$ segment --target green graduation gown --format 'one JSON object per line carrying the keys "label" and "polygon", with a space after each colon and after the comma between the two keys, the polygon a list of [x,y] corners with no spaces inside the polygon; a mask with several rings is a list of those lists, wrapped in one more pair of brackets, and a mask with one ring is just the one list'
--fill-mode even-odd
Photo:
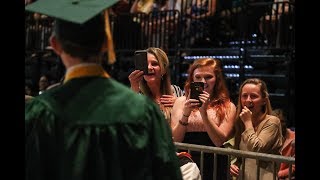
{"label": "green graduation gown", "polygon": [[[92,71],[83,71],[84,67],[80,67],[78,72],[70,78],[62,85],[46,92],[26,103],[25,108],[25,163],[26,167],[25,176],[27,180],[104,180],[108,179],[117,180],[139,180],[146,179],[173,180],[182,179],[175,147],[172,140],[171,130],[158,107],[146,97],[135,93],[125,86],[102,74],[106,74],[100,66],[94,66]],[[101,73],[91,73],[97,70]]]}

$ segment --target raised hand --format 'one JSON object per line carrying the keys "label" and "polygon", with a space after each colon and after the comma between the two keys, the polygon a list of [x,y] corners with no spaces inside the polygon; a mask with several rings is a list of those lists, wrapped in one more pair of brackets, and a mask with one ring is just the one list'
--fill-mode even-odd
{"label": "raised hand", "polygon": [[136,92],[139,92],[139,82],[142,80],[143,76],[143,71],[139,70],[135,70],[128,76],[129,82],[130,80],[131,89]]}

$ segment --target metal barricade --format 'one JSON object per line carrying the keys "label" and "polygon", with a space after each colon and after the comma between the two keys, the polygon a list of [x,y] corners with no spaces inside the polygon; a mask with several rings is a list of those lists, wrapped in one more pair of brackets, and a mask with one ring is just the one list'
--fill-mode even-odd
{"label": "metal barricade", "polygon": [[[244,163],[246,158],[250,158],[255,159],[258,161],[258,167],[260,161],[263,161],[272,162],[274,167],[273,178],[275,180],[277,179],[277,175],[276,166],[281,163],[287,163],[290,165],[289,172],[289,179],[291,179],[292,173],[292,165],[295,164],[295,158],[291,157],[287,157],[279,155],[277,155],[262,153],[246,151],[231,149],[232,148],[227,148],[213,147],[200,145],[183,143],[175,142],[175,144],[178,150],[187,150],[192,156],[192,152],[200,152],[201,154],[200,165],[200,172],[203,172],[204,167],[203,166],[203,153],[211,153],[215,156],[218,154],[223,155],[227,155],[230,162],[231,157],[242,158],[242,159]],[[243,173],[244,175],[245,168],[241,168],[240,173],[239,179],[244,180]],[[216,172],[218,171],[214,171],[213,180],[217,179],[217,175]],[[214,165],[215,169],[217,164],[216,159],[218,158],[214,158]],[[260,174],[260,168],[257,168],[257,175]],[[229,172],[228,175],[228,179],[231,179],[230,174]],[[228,165],[228,169],[230,169],[230,163]],[[244,164],[243,167],[245,167]]]}

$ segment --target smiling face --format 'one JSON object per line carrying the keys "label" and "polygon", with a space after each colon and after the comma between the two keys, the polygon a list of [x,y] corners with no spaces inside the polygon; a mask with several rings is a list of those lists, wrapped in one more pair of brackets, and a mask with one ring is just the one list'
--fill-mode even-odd
{"label": "smiling face", "polygon": [[215,75],[213,67],[209,66],[204,66],[195,69],[193,75],[193,81],[196,82],[203,82],[204,84],[204,90],[209,93],[213,92],[213,90],[215,85],[216,79],[216,75]]}
{"label": "smiling face", "polygon": [[158,81],[160,82],[162,74],[161,73],[161,68],[159,63],[155,56],[152,54],[148,53],[147,55],[148,63],[148,75],[144,75],[144,77],[145,81],[149,82],[154,81]]}
{"label": "smiling face", "polygon": [[262,108],[265,104],[265,98],[262,97],[261,93],[261,89],[259,85],[253,84],[248,83],[243,86],[240,98],[241,98],[241,104],[242,108],[245,106],[249,108],[253,113],[258,113],[262,111]]}

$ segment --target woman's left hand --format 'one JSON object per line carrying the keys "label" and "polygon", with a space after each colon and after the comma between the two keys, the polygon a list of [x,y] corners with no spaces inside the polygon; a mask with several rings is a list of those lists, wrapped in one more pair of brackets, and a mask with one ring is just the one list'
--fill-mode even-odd
{"label": "woman's left hand", "polygon": [[199,109],[200,113],[202,111],[205,111],[206,113],[207,108],[210,103],[210,94],[208,92],[204,91],[200,94],[199,98],[202,103],[201,107]]}
{"label": "woman's left hand", "polygon": [[252,118],[251,120],[252,114],[252,113],[249,108],[246,107],[248,106],[244,106],[244,107],[239,115],[240,118],[244,124],[248,123],[251,124]]}
{"label": "woman's left hand", "polygon": [[166,107],[173,107],[173,105],[175,101],[175,100],[178,98],[172,95],[162,95],[160,99],[160,102]]}

